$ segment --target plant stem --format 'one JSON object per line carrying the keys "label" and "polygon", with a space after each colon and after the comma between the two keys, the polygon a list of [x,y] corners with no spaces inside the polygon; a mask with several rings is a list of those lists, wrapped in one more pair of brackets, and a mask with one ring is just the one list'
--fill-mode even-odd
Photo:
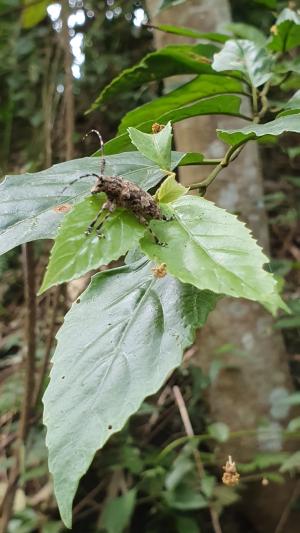
{"label": "plant stem", "polygon": [[268,110],[269,105],[268,102],[267,95],[269,91],[271,86],[270,81],[268,81],[264,86],[262,91],[260,93],[260,97],[262,106],[260,112],[259,110],[258,116],[259,120],[265,115]]}
{"label": "plant stem", "polygon": [[281,516],[274,533],[280,533],[284,532],[286,523],[288,519],[291,509],[293,505],[297,499],[300,493],[300,481],[297,481],[294,488],[290,498],[288,502],[283,511]]}
{"label": "plant stem", "polygon": [[25,293],[26,319],[25,324],[25,331],[27,348],[26,351],[26,365],[25,369],[26,373],[25,382],[25,391],[23,403],[23,409],[21,413],[20,426],[20,438],[24,443],[28,433],[31,410],[33,402],[35,362],[36,340],[36,299],[35,276],[35,264],[33,243],[28,243],[23,246],[24,273]]}
{"label": "plant stem", "polygon": [[258,98],[257,91],[256,87],[252,86],[252,99],[253,117],[254,122],[258,114]]}
{"label": "plant stem", "polygon": [[231,161],[232,161],[238,156],[242,149],[245,143],[244,140],[239,143],[235,145],[230,147],[225,154],[223,158],[208,176],[208,177],[200,182],[191,184],[189,190],[200,189],[203,196],[205,193],[207,188],[214,180],[223,168],[227,167]]}
{"label": "plant stem", "polygon": [[52,310],[51,311],[49,333],[46,342],[46,347],[43,362],[39,371],[39,374],[36,379],[36,384],[34,398],[34,404],[36,407],[41,398],[45,377],[48,367],[51,351],[52,345],[54,340],[55,330],[55,324],[60,293],[61,286],[57,286],[53,294]]}
{"label": "plant stem", "polygon": [[[194,432],[184,400],[180,389],[177,385],[173,387],[173,392],[180,414],[185,430],[187,436],[192,437],[194,436]],[[200,453],[198,449],[194,449],[193,453],[198,474],[200,481],[205,475],[205,470],[202,461]],[[215,533],[222,533],[221,525],[220,524],[218,515],[215,509],[209,504],[209,510],[213,527]]]}

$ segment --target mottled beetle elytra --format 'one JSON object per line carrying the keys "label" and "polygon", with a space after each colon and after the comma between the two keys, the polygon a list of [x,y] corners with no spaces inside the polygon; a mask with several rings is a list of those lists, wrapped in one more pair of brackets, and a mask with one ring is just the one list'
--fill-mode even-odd
{"label": "mottled beetle elytra", "polygon": [[[91,190],[92,195],[102,192],[106,193],[107,199],[85,232],[88,236],[94,229],[100,238],[105,237],[101,233],[101,228],[106,220],[116,208],[121,207],[125,208],[132,212],[141,224],[147,225],[152,219],[161,220],[168,220],[161,212],[159,207],[151,195],[136,184],[124,179],[120,176],[104,176],[106,161],[104,155],[104,145],[102,137],[98,130],[92,129],[83,137],[85,138],[92,133],[96,134],[99,140],[101,153],[99,174],[93,173],[88,173],[78,177],[67,185],[63,190],[63,192],[70,186],[79,180],[91,176],[97,179]],[[158,242],[156,236],[155,241]]]}

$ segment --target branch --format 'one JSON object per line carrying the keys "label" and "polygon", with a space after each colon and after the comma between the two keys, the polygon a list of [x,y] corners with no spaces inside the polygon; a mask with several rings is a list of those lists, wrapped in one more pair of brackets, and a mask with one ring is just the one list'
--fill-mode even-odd
{"label": "branch", "polygon": [[285,528],[285,526],[289,517],[290,512],[293,505],[297,499],[300,493],[300,481],[298,481],[295,486],[293,490],[290,498],[282,513],[282,514],[275,530],[275,533],[280,533],[284,532]]}
{"label": "branch", "polygon": [[53,343],[55,334],[55,324],[60,293],[61,286],[57,286],[55,290],[53,295],[52,312],[51,310],[49,333],[46,342],[46,346],[45,353],[39,374],[36,379],[36,384],[34,398],[34,404],[36,407],[41,398],[45,377],[47,371]]}
{"label": "branch", "polygon": [[22,452],[24,448],[30,425],[30,416],[33,403],[34,380],[36,342],[36,305],[35,282],[35,270],[34,251],[32,243],[23,244],[23,256],[25,305],[26,309],[25,322],[26,349],[25,356],[25,387],[20,418],[19,433],[19,442],[14,455],[15,462],[10,472],[7,489],[3,499],[0,511],[1,516],[0,533],[6,533],[8,523],[11,517],[15,495],[22,466]]}
{"label": "branch", "polygon": [[[185,430],[187,436],[192,437],[195,435],[193,429],[186,406],[180,389],[177,385],[173,387],[173,392],[181,417]],[[213,527],[214,533],[222,533],[221,525],[220,524],[218,515],[215,509],[209,504],[209,510]],[[200,481],[205,475],[205,470],[202,462],[200,453],[198,449],[194,449],[193,452],[196,466],[198,473]]]}
{"label": "branch", "polygon": [[61,13],[62,21],[61,44],[64,52],[65,88],[64,95],[65,117],[65,143],[66,151],[65,155],[67,161],[73,158],[74,149],[73,142],[74,124],[75,120],[74,105],[73,82],[72,66],[73,58],[70,46],[70,38],[68,26],[69,8],[68,2],[64,1],[62,4],[62,15]]}
{"label": "branch", "polygon": [[200,182],[194,183],[189,186],[190,190],[200,189],[203,196],[205,193],[207,188],[214,180],[221,171],[229,165],[229,163],[233,161],[238,156],[246,142],[245,139],[239,143],[229,148],[220,162],[206,178]]}

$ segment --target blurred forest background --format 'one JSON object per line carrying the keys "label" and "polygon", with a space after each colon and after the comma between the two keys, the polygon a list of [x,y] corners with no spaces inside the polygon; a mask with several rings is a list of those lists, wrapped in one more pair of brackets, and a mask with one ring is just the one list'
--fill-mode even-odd
{"label": "blurred forest background", "polygon": [[[300,419],[296,409],[300,404],[299,380],[300,376],[300,294],[299,283],[300,249],[299,224],[300,150],[298,138],[290,134],[277,144],[260,146],[259,155],[237,164],[235,174],[251,169],[263,176],[263,192],[256,202],[257,206],[264,205],[270,239],[271,266],[284,286],[284,293],[292,308],[291,316],[268,321],[262,333],[273,341],[262,342],[252,350],[254,334],[250,318],[241,337],[238,324],[229,323],[230,333],[217,334],[217,328],[224,323],[224,307],[206,332],[215,341],[208,343],[204,333],[199,336],[198,343],[187,352],[184,365],[172,375],[158,395],[147,400],[120,433],[114,436],[96,457],[90,470],[80,484],[75,503],[73,532],[79,533],[108,532],[183,533],[216,532],[207,501],[213,501],[215,511],[220,513],[223,533],[298,532],[300,520],[300,484],[296,476],[300,466]],[[164,91],[161,83],[154,82],[138,90],[124,93],[109,105],[85,114],[101,91],[122,69],[132,65],[161,44],[147,24],[151,22],[152,4],[127,0],[71,0],[63,2],[0,0],[0,174],[37,171],[64,160],[91,154],[98,148],[93,137],[82,142],[83,135],[92,128],[100,130],[105,140],[113,138],[122,115]],[[8,526],[8,533],[58,533],[65,530],[59,518],[47,465],[41,398],[55,334],[62,322],[64,314],[87,283],[83,280],[47,292],[36,301],[36,334],[34,343],[37,365],[35,384],[35,408],[32,413],[25,464],[16,492],[12,516]],[[28,310],[25,303],[22,249],[18,247],[0,258],[1,285],[0,374],[0,499],[5,493],[16,443],[23,386],[24,321]],[[248,24],[268,34],[273,23],[276,3],[271,0],[231,0],[230,7],[236,35]],[[31,245],[32,270],[35,286],[39,288],[52,242],[38,241]],[[195,442],[185,440],[184,412],[186,408],[194,433],[202,437],[196,444],[201,452],[201,483],[197,489],[189,483],[198,464]],[[236,461],[241,480],[234,488],[222,484],[222,468],[230,453]],[[171,6],[162,12],[164,22],[185,25],[178,15],[191,3],[165,2]],[[300,86],[300,74],[292,74],[281,87],[287,98]],[[228,2],[211,0],[209,9],[216,10]],[[241,378],[240,368],[246,368],[252,386]],[[174,385],[179,386],[180,397],[174,398]],[[284,375],[281,386],[276,385],[276,377]],[[201,23],[195,17],[194,26],[202,30]],[[169,35],[169,44],[177,40]],[[248,203],[246,185],[244,203]]]}

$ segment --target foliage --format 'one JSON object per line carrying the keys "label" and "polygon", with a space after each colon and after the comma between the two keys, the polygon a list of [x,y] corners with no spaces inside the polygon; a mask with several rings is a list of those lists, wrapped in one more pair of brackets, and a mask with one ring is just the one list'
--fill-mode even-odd
{"label": "foliage", "polygon": [[[290,312],[281,298],[276,278],[265,267],[267,259],[245,226],[237,217],[205,199],[206,190],[219,173],[237,157],[243,145],[249,141],[277,137],[286,132],[300,133],[298,93],[291,96],[289,103],[277,101],[275,106],[268,102],[269,93],[278,89],[289,75],[290,83],[295,77],[290,51],[300,44],[300,16],[292,9],[284,9],[277,19],[270,38],[248,26],[231,27],[235,39],[219,34],[191,34],[188,29],[160,26],[158,30],[208,40],[215,44],[176,45],[148,55],[134,66],[126,69],[104,88],[92,106],[94,110],[127,91],[134,91],[151,81],[160,81],[175,74],[184,76],[175,89],[127,112],[120,122],[118,135],[105,145],[105,176],[120,176],[152,194],[152,201],[157,203],[162,218],[141,223],[128,208],[121,205],[110,215],[104,204],[110,199],[108,191],[90,197],[90,186],[100,172],[99,157],[86,157],[59,164],[40,172],[7,177],[1,188],[1,248],[2,254],[20,244],[40,239],[54,238],[54,244],[40,293],[53,286],[79,277],[126,255],[126,265],[96,273],[86,290],[73,305],[60,329],[49,383],[44,398],[44,420],[47,427],[46,441],[49,452],[49,466],[62,519],[68,528],[72,523],[72,505],[80,479],[87,471],[96,453],[114,433],[119,432],[148,396],[157,392],[173,370],[181,364],[185,349],[193,343],[196,329],[203,326],[219,298],[225,295],[258,301],[274,314],[279,309]],[[193,458],[199,442],[190,440],[175,458],[168,448],[160,461],[145,459],[144,490],[154,500],[159,492],[163,507],[173,512],[179,530],[187,526],[195,530],[193,519],[179,514],[206,508],[215,500],[221,508],[236,499],[235,493],[218,490],[213,476],[203,476],[201,487],[193,466]],[[209,160],[202,154],[187,154],[172,151],[172,123],[195,116],[221,114],[246,118],[249,123],[246,127],[217,131],[218,137],[228,145],[221,160]],[[129,523],[139,488],[133,484],[127,492],[109,501],[103,511],[101,527],[113,532],[122,531]],[[213,166],[207,178],[191,186],[199,193],[195,196],[176,182],[174,170],[181,164],[195,164]],[[231,435],[225,424],[215,423],[208,427],[208,438],[224,443]],[[40,2],[41,11],[30,14],[32,7],[23,11],[23,24],[27,28],[42,20],[46,2]],[[281,473],[299,468],[299,454],[282,459]],[[129,449],[128,470],[135,474],[140,468],[139,460],[132,458],[134,447],[122,446],[122,453]],[[93,230],[86,236],[85,231],[102,207],[101,232]],[[241,115],[240,106],[246,99],[251,106],[251,116]],[[257,458],[251,468],[270,467]],[[36,527],[36,514],[29,517],[30,527]],[[180,2],[161,2],[162,9]],[[184,81],[186,73],[195,76],[189,82]],[[210,377],[216,374],[216,369],[211,369]]]}

